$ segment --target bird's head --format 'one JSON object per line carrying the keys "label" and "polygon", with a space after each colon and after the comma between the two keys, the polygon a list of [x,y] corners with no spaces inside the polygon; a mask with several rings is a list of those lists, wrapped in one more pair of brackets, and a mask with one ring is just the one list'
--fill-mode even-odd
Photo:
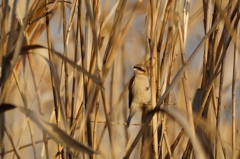
{"label": "bird's head", "polygon": [[133,68],[135,75],[147,75],[147,67],[145,65],[141,64],[138,64],[133,67]]}

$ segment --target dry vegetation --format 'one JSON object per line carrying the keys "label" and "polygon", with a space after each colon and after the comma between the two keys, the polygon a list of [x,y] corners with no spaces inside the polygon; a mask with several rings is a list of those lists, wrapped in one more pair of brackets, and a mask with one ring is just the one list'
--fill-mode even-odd
{"label": "dry vegetation", "polygon": [[[239,100],[238,71],[239,33],[240,1],[235,0],[223,1],[157,0],[85,0],[80,1],[76,0],[0,0],[0,51],[1,71],[0,90],[0,135],[1,141],[0,150],[1,158],[56,158],[67,159],[82,158],[91,159],[148,158],[170,159],[174,158],[221,159],[240,158],[239,125],[239,120],[237,104]],[[151,106],[138,111],[134,117],[129,128],[125,127],[128,113],[128,83],[133,73],[131,68],[138,63],[143,63],[148,65],[152,96]]]}

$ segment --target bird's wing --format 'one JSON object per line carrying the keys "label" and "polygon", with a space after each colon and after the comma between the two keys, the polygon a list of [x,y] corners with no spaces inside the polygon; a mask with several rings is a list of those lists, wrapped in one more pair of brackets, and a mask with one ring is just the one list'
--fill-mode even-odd
{"label": "bird's wing", "polygon": [[134,80],[135,78],[134,77],[136,76],[133,76],[130,81],[128,88],[129,94],[129,107],[130,109],[133,98],[133,95],[132,88],[134,84]]}

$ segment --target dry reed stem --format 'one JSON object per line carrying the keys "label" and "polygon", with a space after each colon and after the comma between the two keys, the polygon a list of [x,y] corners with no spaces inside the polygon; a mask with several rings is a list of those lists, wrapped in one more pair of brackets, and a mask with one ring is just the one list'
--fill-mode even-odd
{"label": "dry reed stem", "polygon": [[109,113],[109,106],[107,101],[108,101],[105,93],[102,87],[101,90],[101,94],[103,102],[104,107],[104,111],[106,119],[106,123],[108,127],[108,131],[111,145],[112,151],[112,158],[115,159],[117,158],[116,145],[115,139],[113,138],[113,134],[111,126],[110,118]]}
{"label": "dry reed stem", "polygon": [[[236,89],[237,71],[238,55],[239,43],[239,32],[240,26],[239,22],[238,23],[236,29],[236,42],[234,46],[234,50],[233,65],[233,69],[232,86],[232,157],[235,158],[236,154]],[[240,21],[239,20],[240,13],[240,9],[238,7],[237,17],[237,20],[235,21]],[[238,0],[237,5],[239,7],[240,6],[240,2]]]}
{"label": "dry reed stem", "polygon": [[[97,129],[98,115],[99,105],[99,101],[98,101],[95,112],[94,122],[93,131],[93,149],[96,149],[97,147],[97,136],[96,138],[97,134]],[[94,159],[97,157],[94,153],[93,158]],[[99,97],[98,98],[99,100]]]}
{"label": "dry reed stem", "polygon": [[[153,109],[155,104],[156,106],[156,95],[155,97],[156,91],[156,67],[157,52],[156,41],[157,37],[155,35],[156,25],[157,19],[156,4],[155,0],[151,0],[150,3],[150,16],[151,20],[150,27],[150,36],[151,42],[149,46],[150,48],[150,59],[151,57],[150,64],[150,68],[151,92],[152,96],[151,101],[151,106]],[[158,157],[158,137],[157,133],[153,133],[153,148],[155,159],[159,158]],[[152,123],[152,132],[156,132],[158,125],[157,116],[156,114],[153,118]]]}
{"label": "dry reed stem", "polygon": [[[186,53],[187,36],[188,26],[189,19],[190,5],[190,0],[186,0],[184,3],[183,18],[184,23],[183,24],[183,34],[181,33],[181,29],[182,28],[178,27],[180,40],[180,46],[182,46],[181,51],[181,55],[182,63],[183,65],[186,61],[185,53]],[[194,131],[194,125],[192,107],[192,103],[190,95],[189,82],[188,73],[186,70],[183,74],[182,83],[183,83],[183,87],[185,95],[185,99],[187,112],[190,125],[190,127],[192,130],[193,133]]]}
{"label": "dry reed stem", "polygon": [[[227,33],[227,27],[231,35],[232,30],[233,29],[229,30],[229,25],[230,25],[228,20],[229,20],[225,15],[225,24],[226,28],[224,28],[223,33],[224,41],[223,46],[223,50],[222,55],[223,53],[223,58],[221,63],[222,63],[220,76],[219,89],[218,110],[217,108],[217,112],[216,127],[217,132],[218,132],[220,128],[219,127],[221,111],[222,103],[222,95],[223,97],[222,91],[224,78],[225,68],[224,70],[226,60],[227,42],[227,38],[229,35],[228,31]],[[218,133],[216,136],[215,147],[216,145],[215,152],[215,158],[217,159],[219,158],[219,154],[218,152],[219,146],[218,142],[219,138]],[[231,12],[231,6],[230,6],[227,11],[227,15],[230,16]],[[223,14],[221,9],[219,9],[220,13]],[[218,2],[216,2],[216,5],[218,5]],[[217,7],[220,8],[219,6]]]}
{"label": "dry reed stem", "polygon": [[[56,124],[59,128],[60,124],[60,118],[59,113],[60,115],[59,110],[60,110],[59,105],[57,101],[57,96],[56,92],[57,94],[55,87],[56,87],[56,83],[54,83],[54,79],[53,78],[55,77],[52,77],[53,73],[52,73],[53,71],[50,66],[51,77],[51,81],[53,93],[54,103],[55,110]],[[48,48],[50,49],[52,48],[51,45],[50,31],[49,24],[49,18],[47,14],[46,16],[46,26],[47,36],[47,40]],[[51,50],[48,50],[48,56],[51,63],[52,61],[52,54]],[[47,12],[48,10],[48,6],[47,6],[49,2],[50,1],[46,0],[45,9]],[[61,154],[61,147],[59,143],[58,146],[58,153]],[[49,156],[45,156],[48,158],[49,158]],[[62,158],[61,156],[60,154],[60,158]]]}

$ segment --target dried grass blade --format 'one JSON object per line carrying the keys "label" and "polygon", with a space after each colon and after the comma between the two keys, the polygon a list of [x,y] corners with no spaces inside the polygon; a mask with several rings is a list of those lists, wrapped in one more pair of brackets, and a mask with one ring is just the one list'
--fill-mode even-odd
{"label": "dried grass blade", "polygon": [[94,154],[94,153],[98,154],[100,152],[93,150],[93,149],[82,144],[75,140],[70,136],[62,130],[57,127],[56,125],[52,124],[47,121],[37,113],[28,109],[10,104],[1,104],[0,107],[4,109],[0,109],[0,113],[2,113],[8,110],[15,108],[17,108],[23,113],[27,116],[39,127],[44,131],[53,139],[57,142],[64,144],[79,151],[89,154]]}
{"label": "dried grass blade", "polygon": [[127,0],[121,0],[118,4],[117,10],[115,11],[117,11],[114,18],[113,26],[111,31],[109,40],[107,46],[103,59],[103,63],[105,64],[107,60],[110,53],[110,51],[113,46],[112,47],[113,43],[114,39],[115,39],[117,27],[122,25],[120,25],[120,24],[122,17],[124,13],[124,11],[126,4]]}
{"label": "dried grass blade", "polygon": [[54,53],[55,54],[63,60],[67,62],[69,64],[75,68],[79,71],[80,71],[86,75],[94,81],[95,83],[100,84],[102,83],[100,79],[95,76],[91,74],[82,67],[78,65],[74,62],[71,60],[67,58],[61,54],[55,51],[53,51]]}
{"label": "dried grass blade", "polygon": [[[60,58],[65,61],[73,67],[77,69],[79,71],[80,71],[86,75],[94,81],[95,83],[100,84],[102,83],[99,78],[98,78],[95,76],[91,74],[82,67],[78,65],[73,61],[69,59],[60,53],[56,52],[58,51],[52,50],[54,54],[55,54]],[[21,51],[21,55],[27,54],[28,49],[29,50],[36,49],[47,49],[47,48],[41,45],[28,45],[30,46],[26,46],[22,47]],[[9,59],[11,59],[12,55],[12,53],[6,57],[7,61]]]}

